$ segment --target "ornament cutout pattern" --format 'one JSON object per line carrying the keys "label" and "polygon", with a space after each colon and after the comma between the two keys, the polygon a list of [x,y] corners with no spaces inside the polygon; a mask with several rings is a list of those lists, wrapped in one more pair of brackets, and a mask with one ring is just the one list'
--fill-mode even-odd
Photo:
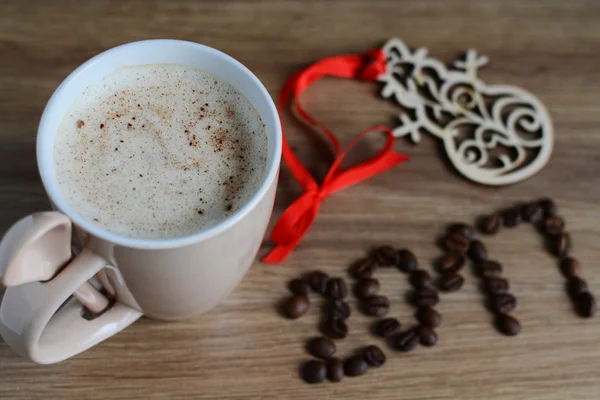
{"label": "ornament cutout pattern", "polygon": [[547,162],[553,149],[553,128],[551,119],[544,105],[532,94],[522,88],[506,85],[489,85],[479,78],[478,72],[489,60],[470,49],[463,59],[455,60],[448,69],[441,61],[429,56],[427,49],[421,47],[412,52],[401,40],[395,38],[388,41],[383,48],[386,55],[386,72],[378,76],[377,80],[384,83],[381,95],[385,98],[391,98],[407,111],[399,115],[400,123],[393,131],[395,137],[407,136],[415,143],[419,142],[423,132],[431,134],[441,140],[452,165],[463,175],[473,181],[487,185],[504,185],[518,182],[536,174]]}

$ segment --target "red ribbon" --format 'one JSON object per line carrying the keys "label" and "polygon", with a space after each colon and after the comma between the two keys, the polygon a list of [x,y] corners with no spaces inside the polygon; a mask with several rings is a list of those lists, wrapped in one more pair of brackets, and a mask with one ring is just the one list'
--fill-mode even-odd
{"label": "red ribbon", "polygon": [[[392,150],[394,139],[391,131],[386,126],[375,126],[360,133],[343,151],[334,133],[316,120],[302,108],[298,100],[301,94],[312,84],[327,75],[344,78],[374,81],[385,69],[385,53],[380,49],[375,49],[363,55],[349,55],[326,58],[292,76],[285,84],[281,92],[278,103],[278,110],[281,115],[290,96],[292,96],[292,104],[296,112],[308,124],[322,131],[329,140],[336,154],[336,158],[320,186],[293,152],[284,134],[282,141],[283,157],[296,180],[303,188],[305,193],[290,205],[281,216],[274,227],[270,239],[278,245],[262,260],[268,263],[278,263],[283,261],[295,248],[311,226],[319,211],[321,202],[331,194],[358,183],[397,165],[406,160],[406,156],[397,153]],[[386,132],[387,140],[383,149],[372,158],[344,171],[340,171],[340,166],[344,157],[362,138],[372,132]]]}

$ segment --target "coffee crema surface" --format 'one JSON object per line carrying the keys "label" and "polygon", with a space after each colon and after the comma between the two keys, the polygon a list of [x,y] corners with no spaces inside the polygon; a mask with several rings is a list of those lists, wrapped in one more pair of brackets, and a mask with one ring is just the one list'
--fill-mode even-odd
{"label": "coffee crema surface", "polygon": [[263,122],[249,100],[230,84],[202,70],[173,63],[124,67],[87,88],[70,107],[59,128],[54,147],[56,176],[61,192],[70,204],[82,217],[114,233],[129,237],[147,239],[164,239],[189,235],[216,224],[247,203],[261,185],[266,169],[268,140]]}

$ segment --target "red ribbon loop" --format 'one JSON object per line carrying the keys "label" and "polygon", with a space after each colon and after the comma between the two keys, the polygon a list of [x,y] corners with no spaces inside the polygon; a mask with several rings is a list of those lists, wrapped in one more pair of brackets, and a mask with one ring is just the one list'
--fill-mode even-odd
{"label": "red ribbon loop", "polygon": [[[375,49],[363,55],[350,55],[327,58],[316,63],[291,77],[283,87],[278,103],[278,109],[281,114],[289,98],[292,97],[293,106],[298,115],[309,125],[321,131],[329,140],[336,154],[335,160],[320,186],[292,151],[284,134],[282,140],[283,157],[295,178],[306,192],[290,205],[277,222],[270,237],[277,245],[262,261],[269,263],[278,263],[283,261],[298,244],[311,226],[319,211],[321,202],[331,194],[358,183],[384,171],[406,160],[406,156],[397,153],[392,150],[394,139],[391,131],[386,126],[375,126],[364,131],[354,138],[348,146],[342,150],[338,140],[333,132],[316,120],[302,108],[298,100],[299,96],[312,84],[326,75],[372,81],[385,71],[385,55],[381,49]],[[386,133],[387,139],[384,148],[372,158],[344,171],[340,171],[341,163],[349,151],[366,135],[382,131]]]}

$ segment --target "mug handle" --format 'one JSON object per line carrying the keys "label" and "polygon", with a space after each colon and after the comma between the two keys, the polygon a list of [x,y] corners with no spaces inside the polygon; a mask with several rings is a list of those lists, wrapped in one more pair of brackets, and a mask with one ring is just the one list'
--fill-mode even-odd
{"label": "mug handle", "polygon": [[[109,264],[103,257],[86,248],[74,259],[65,266],[71,257],[71,222],[64,214],[57,212],[41,212],[25,217],[10,228],[0,244],[0,264],[1,272],[0,283],[7,287],[0,308],[0,333],[7,344],[24,357],[41,364],[50,364],[64,360],[86,350],[120,331],[141,317],[141,312],[118,302],[111,306],[109,300],[87,281]],[[84,318],[82,304],[97,317],[90,320]]]}

